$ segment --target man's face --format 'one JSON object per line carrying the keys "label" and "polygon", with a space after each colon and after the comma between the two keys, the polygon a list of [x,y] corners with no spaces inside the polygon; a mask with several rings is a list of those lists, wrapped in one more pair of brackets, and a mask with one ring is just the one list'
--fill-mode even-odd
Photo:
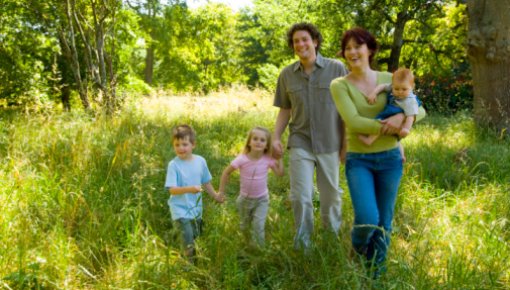
{"label": "man's face", "polygon": [[293,48],[296,55],[302,60],[308,60],[316,58],[316,53],[317,41],[313,40],[309,32],[305,30],[299,30],[293,33]]}

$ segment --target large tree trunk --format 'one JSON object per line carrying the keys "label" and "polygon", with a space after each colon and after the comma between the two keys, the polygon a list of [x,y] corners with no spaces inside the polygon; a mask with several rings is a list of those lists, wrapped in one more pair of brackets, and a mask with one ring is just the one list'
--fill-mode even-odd
{"label": "large tree trunk", "polygon": [[510,0],[494,0],[490,1],[468,0],[469,21],[468,44],[468,53],[472,69],[474,93],[474,111],[475,119],[479,125],[489,125],[504,133],[508,134],[510,129],[510,19]]}

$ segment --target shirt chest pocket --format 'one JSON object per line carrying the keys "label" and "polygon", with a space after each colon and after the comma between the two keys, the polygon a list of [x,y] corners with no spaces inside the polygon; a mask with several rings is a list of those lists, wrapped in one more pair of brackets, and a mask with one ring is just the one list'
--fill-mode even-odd
{"label": "shirt chest pocket", "polygon": [[317,92],[319,100],[322,103],[334,104],[330,93],[330,82],[320,82],[317,87]]}
{"label": "shirt chest pocket", "polygon": [[295,84],[288,87],[288,92],[289,98],[292,104],[301,104],[305,102],[306,93],[305,88],[302,84]]}

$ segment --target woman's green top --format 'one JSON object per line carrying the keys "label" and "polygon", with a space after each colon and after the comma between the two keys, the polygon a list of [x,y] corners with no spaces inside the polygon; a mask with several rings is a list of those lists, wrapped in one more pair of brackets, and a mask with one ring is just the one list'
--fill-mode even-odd
{"label": "woman's green top", "polygon": [[[347,151],[359,153],[373,153],[380,152],[392,149],[398,146],[398,140],[397,136],[389,135],[381,135],[373,144],[369,145],[364,144],[356,135],[361,134],[374,135],[380,133],[382,125],[379,121],[375,119],[376,115],[382,111],[387,103],[387,93],[383,92],[377,96],[375,104],[369,104],[366,99],[365,95],[344,77],[340,77],[333,80],[330,86],[333,99],[337,109],[345,123],[346,127]],[[377,72],[377,85],[387,83],[391,83],[392,74],[387,72]],[[420,109],[415,121],[421,120],[426,114],[425,110],[420,105]]]}

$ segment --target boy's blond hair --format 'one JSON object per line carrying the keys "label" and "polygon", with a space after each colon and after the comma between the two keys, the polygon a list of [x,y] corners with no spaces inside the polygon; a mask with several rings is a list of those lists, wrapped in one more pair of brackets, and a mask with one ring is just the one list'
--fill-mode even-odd
{"label": "boy's blond hair", "polygon": [[175,127],[174,128],[172,132],[172,142],[176,140],[186,139],[184,137],[188,137],[190,142],[195,145],[195,140],[196,136],[195,132],[191,126],[184,124],[182,124]]}
{"label": "boy's blond hair", "polygon": [[413,72],[409,69],[405,68],[399,68],[393,73],[392,80],[393,82],[397,81],[398,82],[408,82],[412,85],[413,89],[415,85],[414,76]]}
{"label": "boy's blond hair", "polygon": [[249,144],[252,137],[254,131],[257,130],[261,131],[265,133],[267,142],[267,146],[264,151],[264,154],[269,155],[273,154],[272,153],[272,141],[271,132],[267,129],[266,128],[257,126],[250,130],[247,137],[246,143],[244,147],[243,153],[245,154],[250,153],[251,149]]}

